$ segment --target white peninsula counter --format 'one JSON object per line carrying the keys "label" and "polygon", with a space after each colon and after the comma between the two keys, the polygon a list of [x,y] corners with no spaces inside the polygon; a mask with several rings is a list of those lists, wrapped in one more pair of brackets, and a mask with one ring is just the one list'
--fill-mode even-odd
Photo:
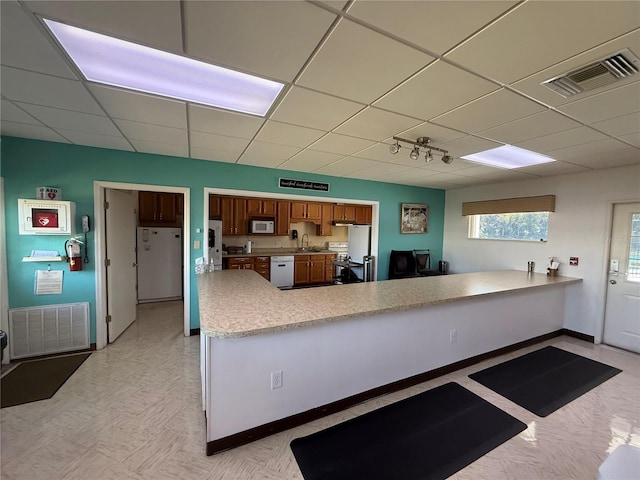
{"label": "white peninsula counter", "polygon": [[[201,332],[201,371],[203,382],[203,402],[207,420],[207,453],[211,454],[305,422],[379,394],[418,383],[434,376],[434,372],[525,342],[533,342],[562,333],[565,307],[565,286],[582,281],[574,278],[514,271],[496,271],[394,280],[281,291],[255,272],[248,270],[223,270],[197,276]],[[281,372],[282,386],[272,390],[272,372]]]}

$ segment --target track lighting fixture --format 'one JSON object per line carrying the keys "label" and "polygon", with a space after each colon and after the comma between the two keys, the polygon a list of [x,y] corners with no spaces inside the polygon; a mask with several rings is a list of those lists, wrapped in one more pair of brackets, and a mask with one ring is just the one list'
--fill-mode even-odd
{"label": "track lighting fixture", "polygon": [[433,159],[433,158],[431,150],[428,150],[426,154],[425,155],[425,162],[428,163],[434,160]]}
{"label": "track lighting fixture", "polygon": [[432,150],[442,154],[442,161],[447,164],[451,164],[453,160],[453,157],[449,155],[447,150],[436,147],[429,144],[430,140],[428,137],[420,137],[415,141],[405,139],[393,136],[393,138],[396,142],[395,144],[391,144],[389,148],[392,154],[397,154],[400,149],[400,141],[414,146],[409,155],[412,160],[417,160],[420,155],[420,148],[423,148],[427,150],[424,157],[426,163],[433,161],[433,157]]}

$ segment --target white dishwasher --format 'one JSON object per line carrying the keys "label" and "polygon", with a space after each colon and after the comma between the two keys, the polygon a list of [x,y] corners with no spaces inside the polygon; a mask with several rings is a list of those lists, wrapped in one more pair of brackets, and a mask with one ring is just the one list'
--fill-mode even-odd
{"label": "white dishwasher", "polygon": [[270,271],[270,282],[278,287],[282,289],[293,287],[294,279],[294,258],[293,254],[288,256],[271,256]]}

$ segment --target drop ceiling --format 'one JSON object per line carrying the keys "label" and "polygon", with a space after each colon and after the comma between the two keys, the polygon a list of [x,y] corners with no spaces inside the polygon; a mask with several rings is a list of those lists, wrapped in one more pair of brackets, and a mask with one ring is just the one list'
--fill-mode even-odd
{"label": "drop ceiling", "polygon": [[[1,26],[1,134],[6,135],[128,151],[184,157],[185,169],[192,160],[206,160],[297,171],[302,179],[306,172],[443,189],[550,176],[640,163],[640,75],[564,99],[541,83],[627,48],[640,58],[640,2],[634,1],[254,1],[4,1],[0,2]],[[266,117],[258,117],[102,86],[85,81],[41,24],[44,17],[285,83],[286,87]],[[553,157],[558,162],[513,170],[480,166],[459,157],[508,143]],[[413,139],[429,137],[433,145],[446,150],[454,157],[453,163],[409,159],[407,147],[394,156],[388,150],[394,136]]]}

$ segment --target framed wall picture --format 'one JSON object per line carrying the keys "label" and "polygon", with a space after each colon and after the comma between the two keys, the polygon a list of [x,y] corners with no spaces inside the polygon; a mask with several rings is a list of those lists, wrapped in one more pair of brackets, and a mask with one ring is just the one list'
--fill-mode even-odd
{"label": "framed wall picture", "polygon": [[428,205],[424,204],[401,204],[401,233],[404,234],[427,233],[428,223]]}

